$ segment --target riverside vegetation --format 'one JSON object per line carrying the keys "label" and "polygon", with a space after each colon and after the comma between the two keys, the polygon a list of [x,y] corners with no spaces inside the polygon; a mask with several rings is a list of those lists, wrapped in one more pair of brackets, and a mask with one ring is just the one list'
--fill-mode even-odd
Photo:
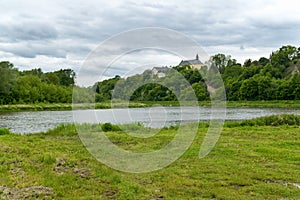
{"label": "riverside vegetation", "polygon": [[[228,101],[248,102],[249,101],[266,101],[270,102],[284,100],[300,100],[300,47],[289,46],[282,46],[282,47],[276,51],[272,52],[269,58],[262,57],[258,60],[246,60],[243,65],[236,62],[236,60],[223,54],[218,54],[211,57],[209,61],[211,65],[209,69],[204,66],[200,70],[195,70],[189,66],[175,66],[165,71],[166,76],[159,78],[153,75],[152,70],[147,70],[142,73],[127,78],[123,78],[117,75],[113,78],[96,83],[92,86],[88,87],[80,87],[75,85],[75,72],[70,69],[62,69],[57,71],[44,73],[40,68],[36,69],[20,71],[10,62],[0,62],[0,105],[33,104],[43,105],[47,109],[47,104],[85,103],[89,103],[93,102],[100,103],[106,102],[112,99],[127,100],[138,102],[164,101],[175,102],[179,100],[190,100],[190,84],[199,102],[210,101],[208,87],[218,88],[221,82],[213,76],[213,71],[218,70],[224,82],[225,90]],[[143,85],[134,91],[131,91],[135,85]],[[184,77],[184,81],[180,81],[180,76]],[[64,104],[61,108],[65,108]],[[56,109],[55,105],[52,109]]]}
{"label": "riverside vegetation", "polygon": [[[45,133],[22,135],[12,134],[6,129],[0,129],[0,198],[9,199],[142,199],[300,199],[300,193],[300,167],[300,133],[299,129],[300,123],[300,116],[288,115],[279,115],[238,122],[226,122],[221,137],[210,154],[202,160],[198,158],[199,149],[208,128],[208,123],[200,123],[197,135],[192,145],[179,159],[169,166],[161,170],[143,174],[133,174],[116,171],[98,162],[90,155],[81,142],[78,136],[74,125],[62,125]],[[104,131],[112,142],[124,149],[137,152],[147,152],[159,149],[170,141],[176,133],[177,127],[173,127],[161,129],[154,137],[144,139],[131,137],[124,133],[115,125],[109,124],[96,125],[83,124],[82,127],[88,131]],[[139,124],[126,125],[128,129],[143,131],[147,129]]]}
{"label": "riverside vegetation", "polygon": [[[161,170],[144,174],[129,174],[116,171],[98,162],[90,155],[81,142],[74,125],[62,125],[45,133],[23,135],[13,134],[7,129],[0,129],[0,198],[7,199],[300,199],[300,176],[300,157],[299,116],[282,115],[237,122],[226,122],[221,138],[211,153],[203,159],[198,159],[198,153],[205,134],[208,128],[208,123],[200,123],[197,135],[192,145],[179,159],[169,166]],[[189,95],[185,84],[177,83],[177,76],[153,77],[149,71],[124,79],[119,76],[96,83],[89,87],[80,87],[75,85],[75,72],[69,68],[46,73],[39,69],[20,71],[9,62],[0,62],[0,111],[45,110],[53,110],[72,109],[72,100],[76,101],[75,108],[110,108],[113,92],[116,92],[115,106],[122,107],[126,105],[124,99],[130,99],[129,107],[144,107],[160,104],[166,106],[178,106],[179,102],[172,90],[159,84],[178,85],[175,89],[180,98],[189,101]],[[218,69],[224,81],[227,98],[227,106],[272,107],[300,108],[300,47],[284,46],[266,58],[262,57],[258,61],[246,60],[242,66],[229,56],[218,54],[210,58],[213,68],[208,69],[203,67],[201,72],[194,70],[189,66],[175,66],[167,73],[179,72],[193,88],[201,106],[210,106],[208,86],[221,84],[211,76],[211,70]],[[125,149],[137,152],[153,151],[165,145],[174,137],[177,127],[163,128],[156,136],[146,139],[133,138],[125,134],[116,126],[111,124],[93,125],[84,124],[80,127],[92,132],[102,130],[116,144]],[[149,83],[139,88],[130,96],[132,86],[149,79],[154,79],[157,83]],[[152,131],[138,124],[127,125],[128,130],[141,131]],[[122,90],[113,91],[117,83],[121,86]]]}
{"label": "riverside vegetation", "polygon": [[[180,106],[179,102],[177,101],[130,101],[128,106],[126,101],[120,101],[112,103],[111,101],[103,101],[105,102],[91,103],[81,103],[77,104],[65,103],[46,103],[24,104],[20,104],[0,105],[0,112],[7,112],[30,111],[62,110],[91,109],[108,109],[113,107],[116,108],[122,108],[126,107],[133,108],[138,108],[156,106],[158,105],[163,106]],[[272,101],[227,101],[226,104],[227,107],[241,107],[260,108],[258,107],[265,108],[289,108],[300,109],[300,100],[280,100]],[[212,102],[208,101],[199,101],[199,106],[210,106]],[[185,102],[185,105],[189,105],[189,102]]]}

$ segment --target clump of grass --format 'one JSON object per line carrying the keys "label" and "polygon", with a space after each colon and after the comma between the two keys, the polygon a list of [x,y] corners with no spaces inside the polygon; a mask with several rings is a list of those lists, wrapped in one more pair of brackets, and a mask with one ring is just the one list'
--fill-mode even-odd
{"label": "clump of grass", "polygon": [[5,128],[0,128],[0,135],[6,135],[11,134],[9,129]]}
{"label": "clump of grass", "polygon": [[39,161],[41,163],[48,164],[48,165],[52,164],[56,162],[56,159],[52,156],[48,154],[43,154],[45,155],[41,155]]}
{"label": "clump of grass", "polygon": [[137,131],[145,128],[143,124],[140,122],[136,122],[138,123],[127,124],[123,124],[119,126],[122,130],[133,131]]}
{"label": "clump of grass", "polygon": [[110,123],[103,123],[105,124],[101,124],[101,129],[105,132],[110,132],[108,131],[112,132],[121,131],[121,130],[118,125],[114,125]]}
{"label": "clump of grass", "polygon": [[60,124],[60,125],[54,128],[55,129],[50,129],[45,133],[43,133],[47,135],[60,136],[72,136],[77,135],[77,131],[75,125],[76,124]]}
{"label": "clump of grass", "polygon": [[242,121],[240,124],[242,126],[273,126],[290,125],[295,125],[299,126],[300,124],[300,116],[295,115],[283,114],[281,115],[275,115],[264,117],[257,118],[249,120]]}

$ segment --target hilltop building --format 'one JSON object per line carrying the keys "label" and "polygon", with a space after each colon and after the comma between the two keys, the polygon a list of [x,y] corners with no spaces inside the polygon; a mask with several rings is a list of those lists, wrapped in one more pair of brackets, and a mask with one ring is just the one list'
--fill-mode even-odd
{"label": "hilltop building", "polygon": [[199,59],[198,53],[196,56],[196,59],[190,60],[182,60],[179,64],[179,66],[184,66],[188,65],[193,69],[202,69],[200,68],[204,66],[204,65]]}
{"label": "hilltop building", "polygon": [[154,67],[152,70],[152,77],[155,77],[160,78],[165,77],[165,72],[170,68],[166,67]]}

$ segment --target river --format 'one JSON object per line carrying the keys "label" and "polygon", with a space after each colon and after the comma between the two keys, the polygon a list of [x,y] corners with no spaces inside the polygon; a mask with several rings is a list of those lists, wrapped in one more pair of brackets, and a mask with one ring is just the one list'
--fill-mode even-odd
{"label": "river", "polygon": [[[115,124],[122,124],[138,122],[142,123],[146,126],[153,127],[159,127],[175,125],[181,122],[203,121],[207,121],[211,119],[217,119],[222,115],[221,111],[216,110],[215,114],[211,117],[211,111],[210,107],[200,107],[199,112],[195,112],[195,108],[191,107],[153,107],[149,108],[130,108],[91,110],[59,111],[22,112],[18,112],[0,113],[0,128],[9,128],[12,132],[24,134],[29,133],[43,132],[62,123],[71,123],[75,122],[80,123],[104,123],[109,122]],[[231,107],[226,109],[226,120],[236,120],[236,121],[277,114],[295,114],[300,115],[300,109],[290,109],[268,108],[233,108]]]}

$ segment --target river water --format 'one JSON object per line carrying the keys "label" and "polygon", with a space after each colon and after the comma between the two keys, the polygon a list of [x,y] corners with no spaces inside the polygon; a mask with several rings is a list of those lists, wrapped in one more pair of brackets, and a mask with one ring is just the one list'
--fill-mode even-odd
{"label": "river water", "polygon": [[138,122],[142,123],[146,126],[153,127],[160,127],[174,125],[184,122],[201,121],[208,121],[211,119],[217,119],[225,117],[226,120],[236,120],[236,121],[277,114],[295,114],[300,115],[300,109],[290,109],[268,108],[226,108],[226,117],[221,113],[225,110],[221,110],[215,109],[213,112],[210,107],[200,107],[197,113],[195,107],[152,107],[150,108],[133,108],[90,110],[60,111],[23,112],[0,113],[0,128],[9,128],[12,132],[24,134],[25,133],[33,133],[46,131],[62,123],[71,123],[75,122],[80,123],[104,123],[109,122],[115,124],[122,124]]}

